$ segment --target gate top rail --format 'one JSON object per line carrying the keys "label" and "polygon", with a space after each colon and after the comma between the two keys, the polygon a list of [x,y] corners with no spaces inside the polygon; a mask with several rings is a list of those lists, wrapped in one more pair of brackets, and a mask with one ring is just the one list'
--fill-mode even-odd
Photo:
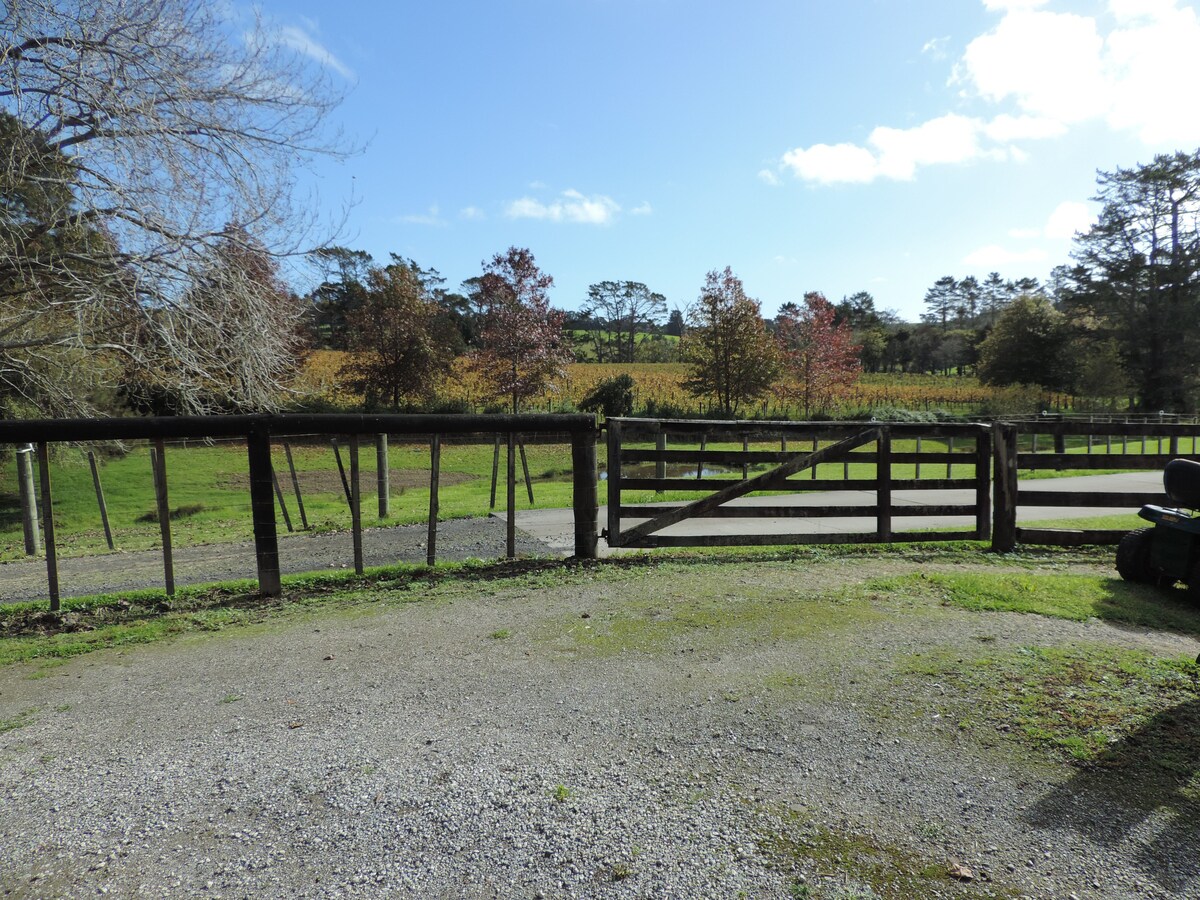
{"label": "gate top rail", "polygon": [[662,433],[681,435],[719,435],[740,436],[750,433],[759,438],[784,436],[834,438],[851,437],[864,429],[886,425],[894,436],[952,436],[975,435],[980,429],[987,430],[991,427],[985,423],[968,422],[950,423],[920,422],[848,421],[739,420],[670,419],[614,417],[607,421],[619,425],[625,435],[656,435]]}
{"label": "gate top rail", "polygon": [[235,437],[258,433],[283,436],[311,434],[461,434],[514,432],[523,434],[556,433],[582,434],[596,431],[595,417],[589,414],[464,415],[403,414],[243,414],[203,416],[102,418],[96,419],[36,419],[0,421],[0,443],[62,442],[126,439]]}

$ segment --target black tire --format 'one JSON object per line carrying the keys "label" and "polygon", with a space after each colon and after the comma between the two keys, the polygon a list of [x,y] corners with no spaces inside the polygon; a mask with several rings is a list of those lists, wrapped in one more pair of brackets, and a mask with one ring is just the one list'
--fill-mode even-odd
{"label": "black tire", "polygon": [[1155,580],[1150,568],[1150,552],[1152,528],[1141,528],[1126,534],[1119,543],[1116,555],[1116,569],[1124,580],[1135,582],[1149,582]]}

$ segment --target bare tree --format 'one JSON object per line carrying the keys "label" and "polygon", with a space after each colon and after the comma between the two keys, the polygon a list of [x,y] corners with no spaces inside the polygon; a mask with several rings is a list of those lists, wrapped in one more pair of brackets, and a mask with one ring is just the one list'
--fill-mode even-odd
{"label": "bare tree", "polygon": [[[233,241],[273,256],[299,251],[313,238],[313,221],[298,213],[292,198],[297,167],[318,153],[337,152],[338,138],[327,142],[321,124],[340,97],[325,72],[281,42],[261,19],[248,25],[223,17],[227,6],[192,0],[10,0],[0,24],[0,109],[8,123],[0,132],[7,171],[0,200],[0,393],[40,410],[85,412],[92,403],[86,394],[63,395],[50,377],[20,372],[31,359],[81,355],[102,365],[139,366],[177,349],[183,378],[202,381],[221,366],[232,336],[220,327],[195,326],[208,315],[195,304],[195,288]],[[272,405],[280,385],[278,365],[249,362],[237,405],[259,408]],[[277,354],[279,334],[264,321],[238,349],[245,354]],[[223,285],[231,303],[252,314],[262,282],[251,278]],[[201,392],[183,392],[198,404]],[[197,339],[208,330],[208,347]]]}

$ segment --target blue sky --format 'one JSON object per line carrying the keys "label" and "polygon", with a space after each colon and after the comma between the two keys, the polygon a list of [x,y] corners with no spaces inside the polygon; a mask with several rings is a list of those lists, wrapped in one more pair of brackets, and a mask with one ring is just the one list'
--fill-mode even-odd
{"label": "blue sky", "polygon": [[1178,0],[953,0],[809,2],[805,0],[526,0],[320,3],[305,0],[264,6],[291,43],[320,62],[348,93],[333,119],[366,148],[344,162],[321,161],[316,170],[321,202],[331,210],[355,196],[341,242],[384,259],[393,251],[440,270],[451,287],[480,271],[481,261],[511,245],[527,246],[556,281],[551,300],[560,308],[577,309],[593,281],[641,280],[683,309],[694,301],[707,271],[730,265],[769,314],[813,289],[834,299],[864,289],[911,321],[921,313],[924,291],[941,275],[1043,276],[1069,256],[1071,234],[1094,217],[1095,171],[1147,161],[1157,152],[1200,147],[1200,99],[1194,66],[1200,55],[1200,21],[1195,4]]}

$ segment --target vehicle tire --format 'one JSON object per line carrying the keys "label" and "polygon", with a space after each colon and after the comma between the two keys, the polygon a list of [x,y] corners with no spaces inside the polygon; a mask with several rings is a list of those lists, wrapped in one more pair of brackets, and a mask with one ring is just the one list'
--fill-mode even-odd
{"label": "vehicle tire", "polygon": [[1118,546],[1116,556],[1116,569],[1124,580],[1135,582],[1149,582],[1155,580],[1150,570],[1150,545],[1153,528],[1142,528],[1130,532],[1123,537]]}

